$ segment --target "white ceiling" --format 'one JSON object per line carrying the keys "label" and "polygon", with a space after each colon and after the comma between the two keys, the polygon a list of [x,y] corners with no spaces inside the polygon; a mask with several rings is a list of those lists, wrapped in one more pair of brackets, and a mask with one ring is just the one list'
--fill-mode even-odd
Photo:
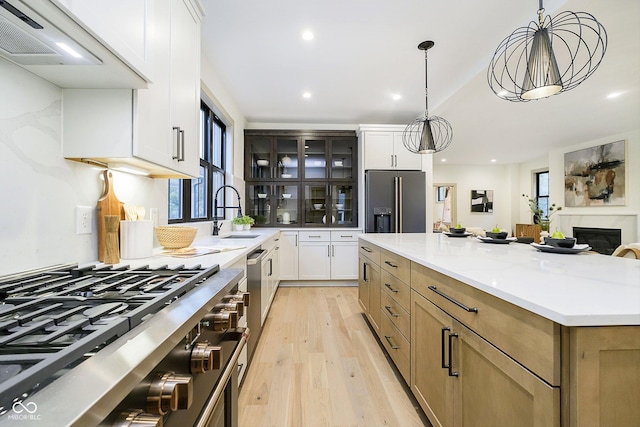
{"label": "white ceiling", "polygon": [[[546,13],[553,16],[562,10],[592,13],[607,30],[609,44],[603,62],[595,73],[577,88],[546,99],[524,103],[515,103],[500,99],[488,87],[486,75],[488,65],[498,44],[517,28],[537,19],[538,1],[490,0],[435,1],[431,0],[245,0],[225,1],[203,0],[206,14],[203,23],[203,49],[249,123],[285,123],[346,125],[361,124],[405,124],[424,113],[424,53],[416,48],[421,41],[433,40],[436,46],[429,51],[428,77],[430,114],[446,118],[453,125],[454,137],[452,145],[435,158],[458,164],[487,164],[494,158],[500,164],[517,163],[545,156],[550,150],[640,128],[640,2],[636,0],[555,0],[545,2]],[[307,29],[313,30],[315,38],[308,43],[300,35]],[[611,92],[623,92],[617,99],[606,99]],[[306,90],[313,94],[309,100],[301,96]],[[394,102],[391,94],[400,94],[403,98]]]}

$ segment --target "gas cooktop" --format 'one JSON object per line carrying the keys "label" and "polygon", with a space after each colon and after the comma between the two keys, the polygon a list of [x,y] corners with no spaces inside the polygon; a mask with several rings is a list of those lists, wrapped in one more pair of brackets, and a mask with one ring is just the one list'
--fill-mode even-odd
{"label": "gas cooktop", "polygon": [[49,383],[174,301],[219,271],[218,264],[205,269],[199,265],[188,268],[184,266],[151,268],[147,266],[136,268],[91,265],[80,269],[76,264],[53,267],[0,278],[0,414],[7,411],[16,397],[33,392]]}

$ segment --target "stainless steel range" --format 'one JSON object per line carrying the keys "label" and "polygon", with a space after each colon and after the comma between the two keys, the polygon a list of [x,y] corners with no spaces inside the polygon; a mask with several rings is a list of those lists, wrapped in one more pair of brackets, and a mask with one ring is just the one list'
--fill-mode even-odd
{"label": "stainless steel range", "polygon": [[66,265],[0,278],[0,425],[36,425],[40,426],[93,425],[145,426],[232,425],[237,424],[237,361],[248,337],[249,329],[237,327],[237,320],[249,303],[247,294],[236,291],[243,270],[199,267],[121,268]]}

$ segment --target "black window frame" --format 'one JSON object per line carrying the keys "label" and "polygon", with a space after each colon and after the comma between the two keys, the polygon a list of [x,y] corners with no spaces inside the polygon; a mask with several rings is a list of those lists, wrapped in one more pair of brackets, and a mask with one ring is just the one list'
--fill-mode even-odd
{"label": "black window frame", "polygon": [[[200,140],[200,167],[206,169],[206,178],[207,190],[205,194],[207,210],[206,215],[202,217],[192,218],[192,179],[179,179],[182,191],[181,218],[169,219],[168,224],[174,224],[192,222],[199,222],[212,221],[214,217],[213,206],[213,202],[214,194],[217,189],[213,189],[214,175],[219,175],[223,186],[226,181],[226,125],[204,101],[201,101],[200,115],[201,119]],[[220,146],[218,149],[220,154],[219,158],[220,166],[214,163],[213,155],[216,151],[213,145],[217,143],[214,136],[216,126],[220,128]],[[220,192],[218,205],[225,206],[224,192]],[[170,180],[167,185],[170,186]]]}
{"label": "black window frame", "polygon": [[[549,173],[548,169],[543,171],[535,172],[534,186],[534,190],[535,198],[537,205],[543,212],[543,218],[548,218],[549,214],[549,191]],[[542,185],[543,177],[546,177],[546,188]]]}

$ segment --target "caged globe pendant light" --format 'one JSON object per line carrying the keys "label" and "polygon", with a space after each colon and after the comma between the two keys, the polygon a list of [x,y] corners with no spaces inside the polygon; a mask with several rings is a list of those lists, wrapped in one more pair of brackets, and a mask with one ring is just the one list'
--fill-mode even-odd
{"label": "caged globe pendant light", "polygon": [[418,44],[418,49],[425,51],[425,114],[415,119],[407,125],[403,133],[403,144],[407,150],[414,153],[423,154],[430,154],[442,151],[448,147],[452,141],[453,133],[452,127],[448,121],[441,117],[433,116],[429,117],[428,108],[427,67],[427,51],[434,46],[434,41],[426,41]]}
{"label": "caged globe pendant light", "polygon": [[501,98],[515,102],[521,102],[548,97],[574,88],[588,78],[600,65],[607,48],[607,34],[605,29],[590,13],[565,11],[552,18],[544,15],[543,1],[539,0],[538,22],[531,21],[529,26],[519,28],[501,42],[495,52],[487,72],[487,78],[490,88]]}

